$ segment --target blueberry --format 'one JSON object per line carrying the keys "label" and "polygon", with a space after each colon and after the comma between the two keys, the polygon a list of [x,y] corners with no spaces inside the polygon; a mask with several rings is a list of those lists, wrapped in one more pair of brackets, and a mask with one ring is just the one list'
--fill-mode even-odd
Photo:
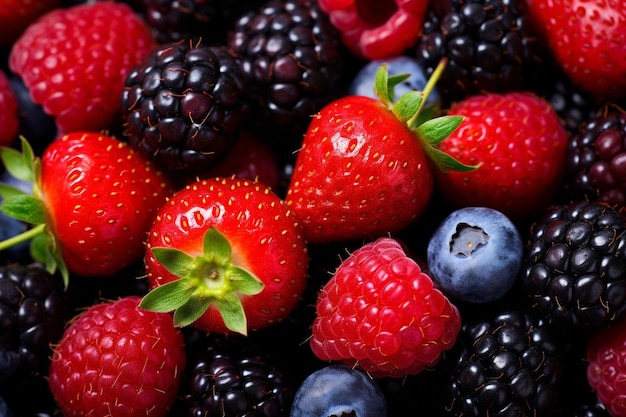
{"label": "blueberry", "polygon": [[[357,73],[350,85],[348,92],[351,95],[360,95],[375,98],[377,98],[373,90],[375,75],[379,67],[385,62],[388,66],[388,75],[411,74],[409,78],[395,87],[394,92],[395,99],[410,91],[422,91],[428,81],[423,70],[419,63],[413,58],[406,56],[398,56],[383,60],[373,60],[364,65]],[[426,102],[428,104],[433,104],[439,101],[439,95],[435,88],[430,94]]]}
{"label": "blueberry", "polygon": [[291,410],[290,417],[329,417],[333,416],[340,417],[344,416],[359,417],[387,417],[387,404],[385,398],[376,382],[362,371],[343,365],[330,365],[312,372],[303,382],[296,392]]}
{"label": "blueberry", "polygon": [[433,279],[445,294],[460,301],[478,304],[495,301],[503,297],[513,285],[522,266],[524,249],[522,239],[518,230],[508,217],[496,210],[485,207],[467,207],[452,212],[435,230],[428,243],[427,250],[427,265]]}

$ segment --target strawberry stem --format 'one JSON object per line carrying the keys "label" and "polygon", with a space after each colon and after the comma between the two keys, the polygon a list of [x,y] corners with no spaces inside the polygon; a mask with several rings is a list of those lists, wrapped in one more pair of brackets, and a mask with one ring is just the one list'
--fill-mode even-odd
{"label": "strawberry stem", "polygon": [[36,236],[44,233],[46,225],[44,224],[38,224],[38,225],[19,234],[11,237],[0,242],[0,251],[4,250],[23,242],[30,240]]}
{"label": "strawberry stem", "polygon": [[447,64],[447,58],[443,57],[440,61],[437,66],[434,70],[432,75],[428,80],[422,91],[422,101],[421,101],[418,109],[410,120],[407,122],[408,126],[413,126],[416,120],[419,116],[422,109],[430,94],[434,90],[435,86],[442,74]]}

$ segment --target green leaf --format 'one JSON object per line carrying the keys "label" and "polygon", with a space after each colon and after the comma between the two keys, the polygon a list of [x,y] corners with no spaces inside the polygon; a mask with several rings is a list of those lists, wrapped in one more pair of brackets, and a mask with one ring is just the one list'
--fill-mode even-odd
{"label": "green leaf", "polygon": [[227,271],[233,290],[236,292],[248,295],[254,295],[259,293],[263,290],[264,286],[263,282],[247,271],[238,267],[234,266]]}
{"label": "green leaf", "polygon": [[201,317],[215,300],[209,297],[193,296],[187,300],[187,302],[177,309],[174,314],[174,323],[176,326],[183,327],[190,325]]}
{"label": "green leaf", "polygon": [[220,264],[225,264],[231,262],[231,247],[229,242],[225,236],[213,227],[210,227],[205,234],[204,238],[203,249],[206,258],[211,259]]}
{"label": "green leaf", "polygon": [[22,153],[21,153],[15,149],[7,147],[0,147],[0,157],[7,171],[15,178],[26,181],[33,181],[32,163],[27,161]]}
{"label": "green leaf", "polygon": [[26,194],[19,194],[5,199],[0,205],[0,210],[9,216],[28,223],[35,224],[43,224],[47,222],[46,208],[43,202],[39,199]]}
{"label": "green leaf", "polygon": [[451,135],[463,121],[463,116],[441,116],[424,122],[416,129],[421,139],[432,145],[436,145]]}
{"label": "green leaf", "polygon": [[173,248],[158,247],[150,249],[157,261],[163,265],[168,271],[179,278],[183,278],[188,276],[194,264],[194,258],[184,252]]}
{"label": "green leaf", "polygon": [[[42,263],[47,271],[52,274],[56,273],[58,271],[62,277],[66,290],[69,284],[69,272],[65,263],[63,260],[55,240],[55,238],[51,232],[47,231],[47,233],[38,234],[31,239],[30,248],[30,252],[33,259]],[[45,225],[40,225],[31,230],[34,230],[40,227],[43,229]]]}
{"label": "green leaf", "polygon": [[188,280],[183,279],[179,279],[162,285],[155,288],[143,297],[139,306],[147,310],[162,312],[168,312],[173,311],[180,307],[189,301],[195,289],[192,285],[190,285]]}
{"label": "green leaf", "polygon": [[399,119],[402,123],[406,124],[412,119],[414,118],[416,114],[419,110],[422,104],[422,93],[418,91],[411,91],[401,96],[399,100],[393,105],[392,111],[398,120]]}
{"label": "green leaf", "polygon": [[462,163],[448,154],[432,146],[427,146],[423,147],[430,158],[435,164],[439,170],[445,173],[448,170],[452,170],[462,172],[468,172],[478,168],[481,164],[473,165],[466,165]]}
{"label": "green leaf", "polygon": [[393,101],[389,94],[388,73],[388,69],[387,64],[382,64],[378,69],[375,76],[374,87],[374,92],[379,99],[385,106],[389,107]]}
{"label": "green leaf", "polygon": [[24,195],[27,194],[23,191],[17,188],[4,183],[0,183],[0,199],[6,199],[19,195]]}
{"label": "green leaf", "polygon": [[235,332],[245,335],[247,335],[247,321],[241,300],[233,293],[227,293],[224,298],[216,300],[217,306],[224,322],[227,328]]}

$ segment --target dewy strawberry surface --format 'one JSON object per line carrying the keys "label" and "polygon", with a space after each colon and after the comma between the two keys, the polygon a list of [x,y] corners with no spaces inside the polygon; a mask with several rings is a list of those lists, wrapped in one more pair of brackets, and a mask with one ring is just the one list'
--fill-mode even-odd
{"label": "dewy strawberry surface", "polygon": [[[98,1],[62,0],[34,2],[13,1],[0,5],[0,122],[0,212],[0,417],[107,416],[342,417],[426,415],[437,417],[615,417],[625,415],[623,327],[626,323],[625,104],[626,9],[615,0],[190,0],[170,2],[151,0]],[[415,86],[405,68],[426,80]]]}

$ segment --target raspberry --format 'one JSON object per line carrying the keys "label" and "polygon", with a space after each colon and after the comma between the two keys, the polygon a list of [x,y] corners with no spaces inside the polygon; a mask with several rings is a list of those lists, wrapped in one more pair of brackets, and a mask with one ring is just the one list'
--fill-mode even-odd
{"label": "raspberry", "polygon": [[10,51],[9,60],[10,69],[22,78],[35,103],[42,105],[45,112],[55,117],[59,134],[82,130],[96,131],[108,128],[114,120],[119,110],[119,100],[127,73],[151,51],[152,41],[150,30],[143,20],[125,3],[97,2],[79,5],[50,12],[28,27],[18,39]]}
{"label": "raspberry", "polygon": [[9,45],[17,39],[26,27],[42,15],[56,7],[61,3],[61,0],[40,0],[36,1],[14,0],[5,0],[0,3],[0,45],[4,46]]}
{"label": "raspberry", "polygon": [[15,95],[12,90],[11,85],[7,76],[3,71],[0,71],[0,146],[10,146],[16,137],[19,128],[18,109],[18,103]]}
{"label": "raspberry", "polygon": [[626,378],[626,364],[623,359],[626,354],[626,320],[621,320],[616,325],[604,328],[592,336],[587,345],[587,358],[588,362],[587,373],[587,380],[592,389],[596,392],[599,402],[603,404],[610,415],[614,417],[621,417],[626,416],[626,390],[623,382]]}
{"label": "raspberry", "polygon": [[428,1],[424,0],[384,1],[376,0],[319,0],[319,7],[328,14],[332,23],[341,33],[343,42],[353,54],[370,60],[387,58],[401,54],[407,48],[413,45],[419,37],[425,17]]}
{"label": "raspberry", "polygon": [[358,366],[375,377],[399,377],[418,373],[427,368],[433,367],[439,361],[442,352],[452,347],[460,330],[461,320],[458,310],[438,289],[434,288],[432,279],[422,271],[417,263],[406,255],[399,242],[391,238],[380,238],[354,251],[337,269],[335,274],[324,287],[318,297],[316,308],[317,314],[312,327],[311,347],[315,355],[322,360],[340,361],[351,366]]}

